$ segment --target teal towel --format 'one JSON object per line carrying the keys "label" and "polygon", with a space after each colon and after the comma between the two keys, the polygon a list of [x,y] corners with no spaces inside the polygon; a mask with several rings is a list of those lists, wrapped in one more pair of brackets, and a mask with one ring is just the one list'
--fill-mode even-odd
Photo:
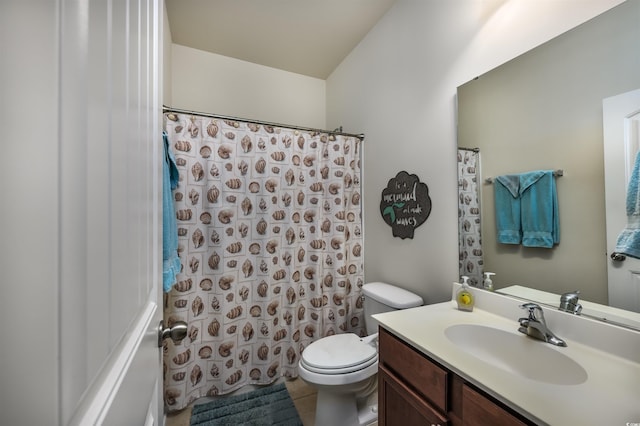
{"label": "teal towel", "polygon": [[544,171],[536,171],[520,174],[520,181],[522,241],[522,246],[533,247],[551,248],[560,241],[558,206],[556,184],[552,169]]}
{"label": "teal towel", "polygon": [[634,167],[628,184],[626,202],[626,211],[628,223],[624,230],[619,235],[617,241],[615,251],[628,256],[636,258],[640,258],[640,183],[640,151],[636,156]]}
{"label": "teal towel", "polygon": [[163,200],[163,291],[168,292],[176,281],[176,277],[181,269],[181,264],[177,250],[178,246],[177,223],[173,202],[172,194],[172,190],[177,187],[179,179],[179,172],[173,154],[171,150],[166,132],[163,132],[164,159],[163,170],[163,186],[162,190]]}
{"label": "teal towel", "polygon": [[497,242],[504,244],[520,244],[522,236],[521,229],[521,210],[520,206],[521,202],[519,188],[520,186],[519,175],[503,175],[495,178],[494,189],[494,194],[497,236]]}
{"label": "teal towel", "polygon": [[560,241],[559,217],[558,210],[557,193],[553,171],[549,170],[545,171],[540,170],[520,174],[506,175],[496,177],[494,186],[497,241],[504,244],[521,244],[528,247],[536,247],[551,248]]}

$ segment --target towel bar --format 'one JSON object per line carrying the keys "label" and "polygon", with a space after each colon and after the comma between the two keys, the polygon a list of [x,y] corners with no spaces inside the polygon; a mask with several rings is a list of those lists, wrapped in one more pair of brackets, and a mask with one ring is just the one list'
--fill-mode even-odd
{"label": "towel bar", "polygon": [[[564,172],[563,169],[558,169],[553,172],[553,176],[558,177],[559,177],[563,176]],[[485,178],[484,182],[489,184],[492,183],[493,183],[494,179],[493,177],[489,177]]]}

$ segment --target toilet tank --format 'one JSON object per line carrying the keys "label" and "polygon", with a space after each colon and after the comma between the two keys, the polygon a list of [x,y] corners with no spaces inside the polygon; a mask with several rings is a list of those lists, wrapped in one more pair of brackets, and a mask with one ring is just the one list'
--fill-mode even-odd
{"label": "toilet tank", "polygon": [[368,335],[378,332],[378,321],[372,318],[370,315],[421,306],[424,300],[419,296],[411,292],[396,286],[390,284],[378,282],[363,284],[364,310],[365,323]]}

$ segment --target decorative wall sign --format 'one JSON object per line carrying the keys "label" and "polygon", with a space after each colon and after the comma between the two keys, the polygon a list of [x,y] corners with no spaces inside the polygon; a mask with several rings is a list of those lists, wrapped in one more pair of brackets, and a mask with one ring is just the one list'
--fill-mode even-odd
{"label": "decorative wall sign", "polygon": [[382,197],[380,205],[380,211],[385,222],[392,227],[393,236],[403,238],[413,238],[415,228],[416,228],[426,221],[431,211],[431,202],[427,185],[419,181],[419,178],[414,174],[409,174],[405,171],[400,171],[395,178],[390,179],[387,186],[382,192]]}

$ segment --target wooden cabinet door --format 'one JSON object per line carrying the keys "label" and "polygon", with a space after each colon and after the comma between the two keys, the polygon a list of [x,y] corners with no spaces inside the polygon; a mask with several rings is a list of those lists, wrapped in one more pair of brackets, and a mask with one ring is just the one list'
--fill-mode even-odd
{"label": "wooden cabinet door", "polygon": [[526,424],[510,413],[492,401],[476,391],[467,385],[464,385],[462,391],[463,417],[463,424],[471,426],[525,426]]}
{"label": "wooden cabinet door", "polygon": [[384,366],[380,365],[378,374],[379,386],[379,413],[378,424],[381,426],[417,426],[432,425],[449,426],[449,421],[441,414],[414,391],[393,375],[390,371],[386,370]]}
{"label": "wooden cabinet door", "polygon": [[381,328],[379,335],[379,355],[380,363],[415,390],[420,397],[426,399],[442,412],[450,411],[447,404],[448,382],[448,372],[428,359],[409,345]]}

